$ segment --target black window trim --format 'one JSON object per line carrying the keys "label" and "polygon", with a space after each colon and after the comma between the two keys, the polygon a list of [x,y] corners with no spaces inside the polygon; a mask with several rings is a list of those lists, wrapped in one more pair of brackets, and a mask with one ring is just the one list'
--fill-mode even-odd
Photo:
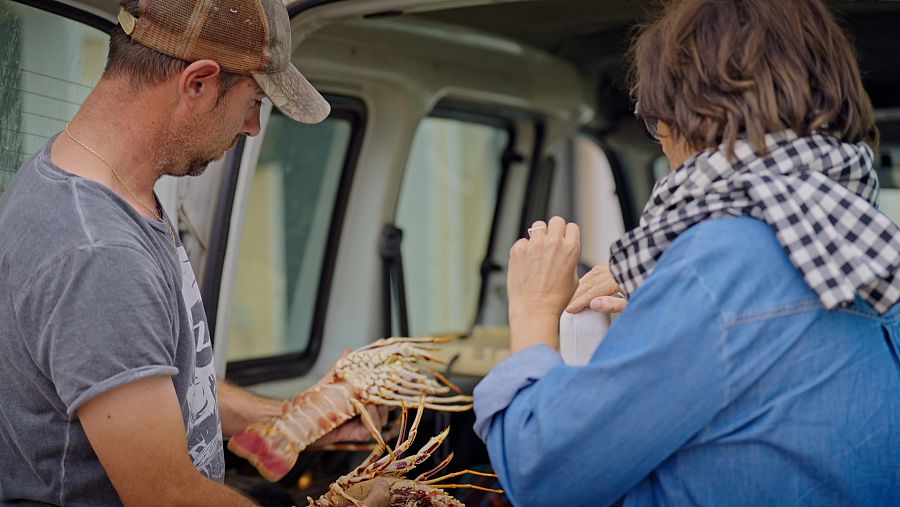
{"label": "black window trim", "polygon": [[300,0],[289,5],[287,9],[288,11],[289,17],[293,18],[295,16],[306,10],[321,6],[326,4],[339,2],[345,0]]}
{"label": "black window trim", "polygon": [[[331,118],[347,119],[351,125],[351,136],[338,185],[323,257],[308,343],[304,351],[228,362],[226,370],[226,379],[238,385],[244,386],[302,376],[312,368],[321,350],[326,315],[336,264],[337,255],[352,184],[365,131],[366,121],[366,108],[362,100],[347,96],[323,94],[332,106]],[[210,244],[210,259],[215,255],[224,255],[230,221],[230,212],[228,221],[218,214],[214,229],[221,231],[218,243]],[[205,281],[216,283],[221,280],[221,264],[214,267],[209,261]],[[230,210],[233,204],[233,189],[224,188],[222,192],[231,192],[231,200],[220,200],[219,208],[226,207]],[[237,175],[230,179],[226,178],[225,187],[236,186]],[[215,293],[210,295],[208,301],[218,303],[218,286]],[[236,172],[240,165],[240,158],[236,157],[231,169]],[[211,330],[215,328],[215,321],[208,319]]]}
{"label": "black window trim", "polygon": [[[519,237],[526,237],[528,229],[535,220],[547,220],[547,214],[550,196],[552,192],[553,178],[552,174],[545,174],[542,165],[548,161],[544,155],[546,131],[546,127],[543,121],[535,123],[535,138],[530,163],[528,179],[521,215],[519,231]],[[538,190],[544,190],[544,194],[538,194]]]}
{"label": "black window trim", "polygon": [[218,191],[206,257],[206,264],[200,285],[201,299],[204,303],[211,342],[215,347],[216,339],[216,324],[218,320],[218,304],[220,295],[222,278],[230,232],[230,227],[233,210],[233,203],[239,179],[241,162],[246,143],[246,137],[241,135],[235,148],[228,152],[224,161],[222,169],[223,173]]}
{"label": "black window trim", "polygon": [[77,7],[52,0],[10,0],[13,2],[36,8],[81,23],[99,30],[109,35],[117,24],[101,16],[86,11]]}

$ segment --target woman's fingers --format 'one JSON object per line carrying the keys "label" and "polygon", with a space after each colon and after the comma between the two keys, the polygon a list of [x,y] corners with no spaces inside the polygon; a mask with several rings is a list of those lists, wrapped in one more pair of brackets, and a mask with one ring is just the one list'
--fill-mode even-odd
{"label": "woman's fingers", "polygon": [[566,307],[566,311],[570,313],[577,313],[587,308],[593,299],[610,296],[618,291],[618,288],[614,281],[601,281],[594,285],[580,285],[576,293]]}
{"label": "woman's fingers", "polygon": [[580,244],[580,230],[579,226],[575,223],[566,223],[565,235],[566,239],[570,239],[578,241]]}
{"label": "woman's fingers", "polygon": [[571,313],[577,313],[589,307],[589,305],[592,299],[603,296],[609,296],[619,291],[617,284],[608,269],[608,265],[604,264],[596,267],[582,277],[574,294],[565,311]]}
{"label": "woman's fingers", "polygon": [[613,296],[603,296],[595,298],[590,301],[590,308],[594,311],[601,313],[618,313],[624,311],[627,305],[627,299]]}
{"label": "woman's fingers", "polygon": [[547,235],[551,237],[555,237],[560,238],[564,236],[566,229],[566,221],[562,218],[558,216],[553,216],[549,221],[547,225]]}
{"label": "woman's fingers", "polygon": [[527,231],[530,238],[535,238],[539,235],[546,235],[559,237],[563,237],[580,241],[580,230],[577,224],[573,223],[568,223],[562,218],[558,216],[554,216],[548,222],[540,221],[535,221]]}
{"label": "woman's fingers", "polygon": [[[579,284],[573,297],[573,302],[577,299],[581,298],[593,288],[601,278],[602,273],[599,270],[604,266],[597,266],[587,273],[579,280]],[[585,301],[585,307],[588,301]]]}
{"label": "woman's fingers", "polygon": [[558,327],[559,317],[577,287],[576,266],[580,251],[580,241],[577,226],[567,225],[565,220],[559,217],[553,217],[546,223],[538,221],[533,224],[529,239],[520,239],[511,247],[507,275],[507,292],[509,299],[510,325],[513,351],[540,343],[556,346],[556,338],[554,330]]}
{"label": "woman's fingers", "polygon": [[535,237],[538,235],[545,235],[547,232],[547,224],[542,221],[535,221],[532,225],[527,231],[530,238]]}

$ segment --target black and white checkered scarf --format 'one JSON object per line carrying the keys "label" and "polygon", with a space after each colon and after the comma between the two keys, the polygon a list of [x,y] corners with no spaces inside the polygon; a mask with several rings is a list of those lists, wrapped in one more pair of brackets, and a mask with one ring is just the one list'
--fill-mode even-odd
{"label": "black and white checkered scarf", "polygon": [[701,221],[723,217],[752,216],[769,224],[794,265],[799,269],[808,285],[815,291],[826,308],[832,309],[852,303],[857,293],[882,314],[900,299],[900,228],[876,208],[879,185],[872,164],[872,150],[868,145],[843,143],[832,137],[820,135],[800,137],[791,130],[765,136],[769,155],[758,157],[747,140],[739,140],[735,146],[735,160],[729,161],[723,147],[704,151],[657,183],[640,219],[640,225],[616,242],[611,249],[610,270],[621,288],[629,297],[650,275],[657,261],[679,234]]}

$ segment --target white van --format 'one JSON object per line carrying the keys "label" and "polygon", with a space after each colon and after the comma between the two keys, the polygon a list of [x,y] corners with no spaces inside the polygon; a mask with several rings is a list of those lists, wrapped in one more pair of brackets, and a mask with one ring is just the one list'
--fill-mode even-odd
{"label": "white van", "polygon": [[[492,366],[508,355],[505,272],[508,249],[533,220],[559,214],[582,225],[584,266],[605,262],[611,242],[635,224],[654,181],[669,169],[659,149],[634,119],[625,84],[625,53],[632,28],[656,2],[645,0],[285,0],[292,19],[295,63],[332,104],[332,115],[320,125],[298,125],[266,105],[259,137],[244,139],[200,178],[164,179],[156,187],[170,216],[175,218],[200,283],[213,336],[219,374],[262,393],[287,398],[324,376],[342,352],[387,335],[459,336],[445,351],[450,378],[469,391]],[[117,6],[110,0],[0,0],[0,195],[23,160],[64,127],[101,75]],[[867,88],[878,111],[883,140],[878,161],[884,211],[900,222],[900,20],[900,2],[829,1],[855,39]],[[230,455],[227,481],[273,506],[316,496],[363,457],[360,453],[307,452],[279,485],[269,485],[244,461]],[[452,436],[432,459],[456,453],[451,470],[489,467],[486,450],[471,430],[472,414],[429,413],[420,431],[426,438],[449,424]],[[467,503],[489,502],[464,490],[457,495]]]}

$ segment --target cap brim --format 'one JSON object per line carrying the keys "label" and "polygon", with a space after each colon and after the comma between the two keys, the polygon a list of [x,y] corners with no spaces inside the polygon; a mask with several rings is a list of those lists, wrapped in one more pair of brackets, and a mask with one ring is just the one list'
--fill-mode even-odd
{"label": "cap brim", "polygon": [[253,76],[260,87],[276,108],[290,118],[302,123],[313,124],[323,121],[330,114],[330,105],[299,71],[294,65],[290,64],[287,68],[280,72],[270,73],[254,73]]}

